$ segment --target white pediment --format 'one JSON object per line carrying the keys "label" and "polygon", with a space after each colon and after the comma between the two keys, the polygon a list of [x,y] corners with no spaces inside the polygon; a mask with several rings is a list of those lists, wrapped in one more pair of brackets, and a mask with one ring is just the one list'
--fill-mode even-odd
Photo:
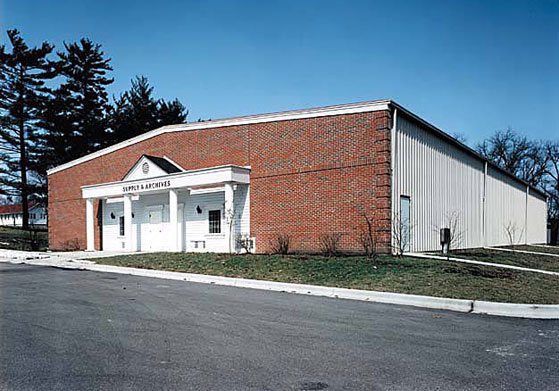
{"label": "white pediment", "polygon": [[124,180],[128,180],[145,179],[154,177],[158,177],[169,174],[160,167],[145,156],[142,156],[136,163],[123,179]]}

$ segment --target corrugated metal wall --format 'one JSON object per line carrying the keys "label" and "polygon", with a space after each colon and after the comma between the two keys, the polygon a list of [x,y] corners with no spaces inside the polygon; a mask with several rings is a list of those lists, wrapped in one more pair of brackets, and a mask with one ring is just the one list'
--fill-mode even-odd
{"label": "corrugated metal wall", "polygon": [[547,228],[546,224],[547,218],[547,204],[545,199],[540,195],[530,190],[528,198],[528,228],[527,235],[528,243],[546,243],[547,239]]}
{"label": "corrugated metal wall", "polygon": [[[411,201],[410,214],[411,235],[410,251],[426,251],[440,249],[439,236],[439,229],[450,225],[454,221],[458,222],[456,231],[461,238],[454,246],[461,248],[480,247],[486,245],[499,245],[508,244],[505,225],[510,224],[516,226],[516,233],[520,242],[525,243],[527,231],[529,243],[545,243],[546,211],[545,200],[537,194],[527,196],[526,185],[488,166],[487,185],[486,232],[486,242],[484,238],[484,207],[483,203],[485,162],[475,156],[456,147],[432,132],[425,129],[416,121],[398,112],[396,129],[393,142],[393,215],[400,216],[400,196],[409,196]],[[528,229],[524,228],[528,222]]]}
{"label": "corrugated metal wall", "polygon": [[526,243],[526,231],[525,227],[526,217],[526,193],[527,189],[525,185],[516,181],[509,176],[489,166],[487,178],[487,202],[486,207],[487,245],[503,245],[510,244],[507,233],[507,228],[511,233],[513,243]]}

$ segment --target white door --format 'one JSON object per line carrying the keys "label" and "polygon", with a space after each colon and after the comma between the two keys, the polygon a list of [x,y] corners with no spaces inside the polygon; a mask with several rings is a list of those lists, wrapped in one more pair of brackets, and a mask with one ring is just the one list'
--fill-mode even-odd
{"label": "white door", "polygon": [[162,208],[148,208],[147,212],[148,214],[148,225],[147,246],[148,251],[160,251],[164,250],[164,246],[165,242],[162,237]]}
{"label": "white door", "polygon": [[401,223],[400,231],[401,241],[400,245],[402,250],[409,253],[410,249],[411,233],[410,198],[406,196],[400,196],[400,211],[401,209],[400,218],[400,225]]}

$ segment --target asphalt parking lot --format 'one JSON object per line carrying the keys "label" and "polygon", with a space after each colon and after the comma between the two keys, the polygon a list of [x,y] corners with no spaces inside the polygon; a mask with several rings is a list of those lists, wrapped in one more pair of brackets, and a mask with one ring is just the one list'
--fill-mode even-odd
{"label": "asphalt parking lot", "polygon": [[481,389],[532,390],[557,390],[559,386],[559,321],[512,319],[325,298],[112,274],[0,263],[0,390],[351,390],[477,390]]}

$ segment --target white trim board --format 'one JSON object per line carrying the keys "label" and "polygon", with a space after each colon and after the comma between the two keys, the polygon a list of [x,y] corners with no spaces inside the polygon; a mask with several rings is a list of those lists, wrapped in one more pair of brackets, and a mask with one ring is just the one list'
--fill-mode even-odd
{"label": "white trim board", "polygon": [[82,198],[118,198],[127,195],[134,195],[161,192],[171,189],[186,188],[208,185],[214,185],[229,182],[250,184],[250,169],[243,167],[232,165],[212,167],[169,174],[163,176],[144,179],[138,179],[81,186]]}
{"label": "white trim board", "polygon": [[74,166],[102,156],[162,134],[167,133],[186,131],[241,125],[309,118],[378,111],[389,110],[390,100],[380,100],[357,103],[331,106],[281,112],[215,120],[210,121],[164,126],[100,150],[69,162],[47,170],[47,174],[50,175],[64,170]]}

